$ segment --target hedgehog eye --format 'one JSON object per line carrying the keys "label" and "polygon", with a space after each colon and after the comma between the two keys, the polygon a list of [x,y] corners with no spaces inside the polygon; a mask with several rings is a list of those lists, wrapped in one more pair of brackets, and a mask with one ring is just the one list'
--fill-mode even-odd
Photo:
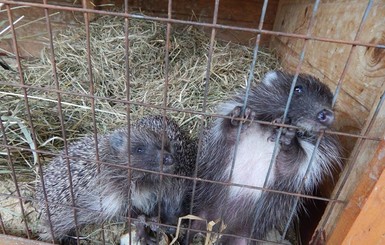
{"label": "hedgehog eye", "polygon": [[140,153],[138,154],[144,153],[145,149],[145,148],[141,146],[138,146],[134,148],[134,152],[136,153]]}
{"label": "hedgehog eye", "polygon": [[178,148],[181,144],[181,142],[172,142],[172,148]]}
{"label": "hedgehog eye", "polygon": [[303,86],[301,85],[297,85],[294,90],[296,93],[302,93],[303,91]]}

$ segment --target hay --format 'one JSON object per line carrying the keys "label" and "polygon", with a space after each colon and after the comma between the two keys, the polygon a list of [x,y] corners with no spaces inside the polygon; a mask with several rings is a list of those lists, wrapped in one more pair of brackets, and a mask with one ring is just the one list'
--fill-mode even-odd
{"label": "hay", "polygon": [[[63,146],[60,120],[57,103],[58,97],[57,93],[44,91],[37,89],[28,89],[28,102],[31,112],[37,145],[33,143],[22,89],[12,85],[21,83],[16,65],[13,72],[0,69],[0,81],[6,81],[9,85],[0,85],[0,112],[9,145],[55,152],[59,151]],[[193,111],[202,111],[204,96],[208,49],[210,40],[206,34],[194,27],[173,25],[170,42],[167,102],[168,107]],[[157,22],[140,20],[130,20],[129,36],[130,100],[137,102],[160,106],[164,104],[166,26]],[[125,75],[124,18],[102,16],[90,23],[91,45],[91,60],[95,95],[99,97],[125,100],[127,91]],[[252,59],[252,49],[231,43],[215,42],[210,74],[209,88],[207,100],[208,111],[212,111],[218,102],[245,84]],[[67,92],[90,95],[90,85],[86,52],[86,34],[84,26],[67,28],[55,37],[54,46],[60,90]],[[66,94],[61,95],[66,138],[71,142],[94,132],[90,98]],[[97,98],[95,102],[95,118],[97,133],[103,133],[126,124],[127,104]],[[23,75],[26,84],[38,87],[55,89],[49,49],[43,49],[39,60],[23,60]],[[19,181],[27,182],[33,180],[36,175],[35,168],[38,156],[27,151],[12,149],[11,154]],[[259,80],[267,70],[278,69],[278,63],[273,54],[263,50],[259,52],[254,72],[255,81]],[[173,118],[181,125],[195,135],[200,124],[200,117],[189,113],[168,111],[167,114]],[[134,120],[144,115],[163,113],[160,110],[138,105],[130,105],[131,117]],[[9,178],[10,170],[7,159],[2,157],[0,161],[0,180]],[[53,156],[38,154],[44,163]],[[4,147],[0,147],[0,155],[6,156],[7,152]]]}
{"label": "hay", "polygon": [[[193,27],[174,27],[171,38],[168,92],[167,107],[197,111],[202,111],[209,39],[203,32]],[[130,48],[129,55],[131,100],[144,103],[161,106],[163,101],[165,70],[164,63],[166,26],[156,22],[140,20],[131,20],[129,31]],[[126,100],[124,32],[124,19],[118,17],[102,16],[90,24],[93,80],[96,96],[121,100]],[[209,112],[226,96],[245,84],[252,59],[252,49],[243,46],[227,43],[216,42],[212,61],[207,102]],[[54,45],[60,89],[67,92],[90,94],[90,88],[86,50],[86,35],[84,27],[72,27],[57,35],[54,41]],[[28,89],[29,104],[37,139],[37,149],[55,151],[62,148],[61,131],[57,102],[57,94],[36,89]],[[7,113],[9,121],[3,119],[6,128],[7,138],[10,145],[31,148],[31,144],[25,138],[21,124],[28,125],[25,103],[22,89],[12,86],[12,84],[21,84],[17,72],[1,70],[0,79],[10,84],[0,86],[1,114]],[[94,132],[90,98],[62,94],[62,105],[67,139],[72,141]],[[41,52],[41,59],[23,62],[23,73],[26,84],[44,88],[55,88],[51,65],[50,51],[46,49]],[[127,105],[101,99],[95,101],[97,132],[102,133],[126,124]],[[267,70],[278,68],[278,62],[271,53],[261,51],[258,55],[258,60],[254,74],[256,82]],[[169,113],[178,123],[195,133],[199,124],[198,116],[187,113]],[[131,105],[131,115],[133,119],[152,113],[161,113],[161,111],[141,106]],[[37,161],[30,152],[24,152],[19,158],[13,156],[14,164],[32,166]],[[6,153],[2,147],[0,154]],[[7,162],[1,161],[2,166]]]}

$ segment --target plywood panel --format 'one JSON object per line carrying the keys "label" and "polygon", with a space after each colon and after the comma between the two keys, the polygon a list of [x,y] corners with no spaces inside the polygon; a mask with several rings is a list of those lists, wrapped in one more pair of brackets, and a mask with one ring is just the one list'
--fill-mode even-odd
{"label": "plywood panel", "polygon": [[[328,215],[323,218],[320,224],[326,224],[325,227],[318,227],[327,231],[329,244],[341,244],[347,233],[348,233],[373,189],[385,168],[385,161],[384,157],[385,151],[385,104],[382,96],[378,96],[375,103],[377,106],[373,107],[371,111],[366,124],[361,133],[368,136],[379,136],[383,141],[365,140],[360,140],[357,144],[353,151],[351,159],[349,159],[348,165],[342,175],[341,180],[346,178],[346,184],[341,181],[337,184],[335,192],[333,194],[336,198],[346,201],[346,205],[329,205],[326,211]],[[384,91],[385,86],[380,90]],[[341,190],[337,195],[337,190]],[[381,228],[385,231],[385,226]]]}
{"label": "plywood panel", "polygon": [[53,243],[46,243],[41,241],[27,240],[29,239],[20,238],[12,236],[4,235],[0,234],[0,245],[48,245]]}
{"label": "plywood panel", "polygon": [[[48,46],[48,34],[46,24],[44,9],[24,6],[21,7],[11,6],[13,22],[22,17],[23,17],[15,26],[16,33],[19,47],[20,55],[25,58],[32,57],[39,57],[41,49]],[[49,12],[53,32],[55,33],[65,28],[70,25],[79,25],[79,20],[83,19],[82,14],[65,11],[57,11],[53,10]],[[0,55],[8,55],[13,54],[11,31],[4,33],[0,41]],[[9,26],[7,13],[4,6],[0,9],[5,11],[0,12],[0,20],[8,20],[0,28],[1,30]],[[81,7],[81,4],[72,4],[73,1],[65,0],[60,1],[55,1],[55,4],[60,4],[64,6],[72,6]],[[43,3],[42,1],[32,0],[31,2]],[[51,3],[54,1],[49,1],[47,2]]]}
{"label": "plywood panel", "polygon": [[[315,75],[334,89],[343,71],[351,51],[350,63],[346,70],[346,74],[342,81],[343,85],[338,98],[336,109],[338,113],[336,129],[339,131],[376,137],[384,137],[385,127],[385,107],[382,102],[382,96],[385,90],[385,49],[363,47],[315,41],[308,41],[303,67],[301,71]],[[356,139],[349,137],[341,137],[347,157],[346,161],[347,166],[341,176],[336,191],[332,194],[341,200],[346,201],[347,205],[329,205],[326,211],[327,215],[321,221],[319,229],[325,229],[326,237],[328,244],[341,244],[351,228],[372,189],[385,166],[384,160],[378,161],[376,157],[380,153],[376,150],[382,142],[370,140],[360,140],[356,145]],[[330,0],[320,2],[312,34],[314,36],[349,41],[354,40],[368,1],[354,1]],[[278,7],[277,15],[273,30],[291,33],[305,34],[310,18],[313,6],[309,1],[301,0],[292,1],[286,0],[281,0]],[[385,45],[385,1],[376,0],[373,5],[362,28],[358,41]],[[275,49],[285,68],[289,70],[295,70],[299,61],[299,57],[304,41],[298,39],[283,37],[272,37],[271,47]],[[342,178],[346,180],[346,183],[342,182]]]}
{"label": "plywood panel", "polygon": [[[240,0],[236,1],[232,0],[221,0],[220,2],[218,16],[218,23],[227,25],[254,28],[257,28],[259,23],[264,0]],[[215,0],[198,0],[194,1],[182,0],[178,1],[173,1],[172,12],[172,17],[176,19],[185,19],[202,22],[212,23]],[[146,14],[160,16],[167,16],[167,8],[168,0],[130,0],[129,5],[134,9],[142,11]],[[255,40],[255,34],[244,32],[223,30],[219,29],[217,32],[217,38],[249,45],[253,45]],[[279,0],[270,0],[268,4],[263,28],[270,31],[273,27],[276,12]],[[269,36],[262,36],[261,44],[268,45],[270,38]]]}
{"label": "plywood panel", "polygon": [[[17,24],[17,32],[18,40],[21,56],[26,57],[39,57],[41,49],[47,46],[47,36],[46,23],[44,17],[44,10],[40,8],[26,7],[12,10],[14,20],[22,16],[25,18]],[[218,23],[227,25],[244,27],[257,28],[259,23],[264,0],[242,0],[238,1],[226,0],[221,0],[219,8]],[[177,19],[190,20],[202,22],[212,22],[214,7],[214,0],[206,1],[207,0],[191,1],[184,0],[182,1],[173,1],[172,12],[173,18]],[[130,11],[140,12],[148,15],[165,17],[167,16],[168,0],[128,0]],[[51,20],[54,33],[63,29],[70,25],[77,25],[82,26],[83,16],[80,12],[74,13],[70,11],[59,11],[53,10],[49,12],[52,14]],[[232,31],[217,29],[217,38],[229,41],[250,45],[254,45],[256,34],[248,32]],[[87,7],[97,9],[109,10],[110,9],[120,9],[123,5],[125,0],[86,0]],[[263,28],[267,30],[272,30],[278,4],[278,0],[269,1]],[[13,53],[12,46],[12,40],[9,37],[0,39],[0,55],[9,54]],[[64,6],[81,7],[83,2],[80,0],[73,1],[69,0],[48,0],[49,4]],[[262,36],[261,44],[267,46],[270,41],[270,36]],[[0,12],[0,19],[7,19],[7,12]],[[26,0],[26,2],[43,3],[43,0]],[[202,29],[210,34],[211,28]],[[3,27],[4,26],[0,26],[0,31]]]}
{"label": "plywood panel", "polygon": [[[337,130],[352,133],[359,133],[363,127],[376,98],[381,92],[384,83],[385,71],[385,50],[365,47],[354,47],[351,59],[351,63],[348,67],[343,83],[342,89],[337,102],[338,121]],[[322,1],[319,6],[312,35],[319,37],[324,37],[342,40],[353,41],[367,5],[367,1],[335,1]],[[305,54],[305,60],[302,71],[315,75],[325,82],[334,90],[342,73],[352,47],[351,45],[338,44],[316,41],[309,41]],[[305,34],[311,15],[313,4],[308,1],[297,1],[281,0],[278,9],[274,27],[274,31],[281,31],[290,33]],[[374,2],[372,9],[363,27],[362,33],[358,40],[363,42],[381,44],[385,44],[385,2],[379,0]],[[289,70],[295,70],[303,44],[303,40],[284,37],[272,37],[271,48],[276,49],[284,67]],[[355,142],[351,140],[345,140],[344,144],[347,150],[351,150]]]}
{"label": "plywood panel", "polygon": [[[252,26],[256,27],[258,24],[261,11],[264,1],[262,0],[240,0],[236,1],[228,0],[221,0],[219,6],[218,19],[218,23],[230,23],[237,26]],[[172,11],[175,18],[184,18],[193,19],[205,22],[212,22],[215,0],[203,0],[191,1],[181,0],[179,1],[173,1]],[[149,0],[145,1],[137,0],[129,0],[129,5],[134,8],[162,15],[167,14],[168,0]],[[273,26],[276,9],[278,1],[270,1],[266,13],[267,17],[265,23]]]}
{"label": "plywood panel", "polygon": [[[356,237],[356,238],[360,237],[362,239],[361,235],[365,234],[367,240],[372,239],[378,239],[378,233],[370,235],[376,229],[382,229],[382,233],[385,229],[385,224],[380,222],[385,219],[382,218],[383,208],[378,209],[379,205],[383,207],[384,203],[376,197],[379,195],[384,195],[385,193],[378,192],[378,185],[384,186],[383,185],[385,162],[385,143],[383,140],[378,146],[378,148],[372,159],[369,163],[362,175],[357,176],[357,173],[352,172],[358,177],[350,179],[347,183],[352,184],[354,180],[360,180],[353,194],[349,196],[349,200],[345,206],[335,207],[330,218],[326,229],[330,231],[328,242],[330,244],[342,244],[343,240],[352,242],[351,238]],[[369,229],[368,222],[375,227],[371,232]],[[377,244],[375,243],[361,243],[349,243],[352,244]],[[371,142],[371,146],[375,149],[376,145]],[[345,190],[341,195],[346,195]],[[364,155],[369,156],[367,151]],[[368,214],[368,206],[370,213]],[[354,239],[354,242],[359,240]]]}
{"label": "plywood panel", "polygon": [[[354,209],[358,209],[359,213],[353,224],[350,228],[348,233],[341,244],[357,245],[362,244],[369,244],[376,245],[385,244],[385,238],[384,234],[385,230],[385,222],[383,209],[385,205],[385,172],[384,170],[380,176],[378,172],[371,175],[377,180],[375,186],[369,189],[362,189],[361,195],[366,192],[370,192],[370,195],[359,203],[350,202],[346,209],[352,208]],[[382,142],[379,147],[376,154],[372,160],[372,165],[385,165],[385,142]],[[375,170],[379,170],[377,166]],[[329,244],[333,244],[332,240]],[[353,199],[356,201],[360,199]]]}

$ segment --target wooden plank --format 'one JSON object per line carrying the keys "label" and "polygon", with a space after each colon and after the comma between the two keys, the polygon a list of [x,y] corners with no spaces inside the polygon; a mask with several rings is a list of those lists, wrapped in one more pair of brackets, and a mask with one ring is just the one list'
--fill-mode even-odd
{"label": "wooden plank", "polygon": [[[15,26],[16,34],[18,41],[20,56],[24,58],[30,58],[39,57],[42,49],[48,47],[48,34],[45,16],[44,9],[40,8],[24,6],[23,7],[11,5],[12,13],[12,17],[14,21],[21,17],[24,17]],[[82,13],[78,12],[54,10],[49,10],[51,26],[54,35],[69,26],[80,26],[84,28],[84,17]],[[4,33],[0,39],[0,55],[5,55],[12,56],[13,52],[11,32],[10,29],[8,32]],[[96,1],[98,5],[95,5],[94,1],[88,0],[86,2],[86,7],[92,9],[102,9],[98,6],[106,6],[107,9],[115,7],[113,0],[108,0]],[[64,0],[49,0],[48,4],[81,8],[82,6],[82,1]],[[4,11],[0,13],[0,20],[8,20],[7,12]],[[42,0],[29,0],[23,2],[42,3]],[[4,26],[0,26],[0,30],[1,30],[8,26],[9,22],[5,22]],[[91,20],[95,18],[96,14],[89,14],[89,19]],[[4,6],[1,10],[5,10]]]}
{"label": "wooden plank", "polygon": [[[16,34],[18,41],[20,54],[23,58],[36,57],[40,57],[40,52],[44,47],[48,47],[48,34],[46,24],[44,9],[32,7],[19,7],[11,6],[13,22],[19,18],[23,17],[15,26]],[[75,13],[67,11],[60,11],[52,10],[48,12],[51,16],[50,19],[53,32],[55,33],[71,25],[79,25],[79,20],[83,19],[82,13]],[[11,32],[10,30],[3,34],[3,38],[0,39],[0,55],[6,55],[13,54],[12,39]],[[56,4],[60,3],[61,5],[68,6],[69,4],[73,4],[72,6],[80,7],[81,5],[72,3],[74,1],[66,0],[64,1],[55,1]],[[8,20],[7,12],[4,11],[0,13],[0,20]],[[0,26],[0,31],[10,24],[6,21],[5,26]],[[42,3],[42,1],[32,0],[29,2],[35,2]]]}
{"label": "wooden plank", "polygon": [[[355,47],[351,58],[351,62],[344,79],[342,89],[337,102],[337,130],[350,133],[359,133],[363,127],[376,98],[385,82],[385,50],[362,47]],[[368,1],[352,1],[332,0],[320,3],[313,32],[314,36],[346,40],[353,40],[357,31]],[[315,75],[334,89],[341,75],[352,45],[337,44],[315,41],[309,41],[305,54],[305,61],[301,71]],[[300,1],[280,0],[273,30],[291,33],[305,34],[312,11],[313,4],[306,0]],[[383,1],[376,0],[365,23],[359,40],[364,42],[381,44],[385,44],[385,26],[383,21],[378,20],[385,20],[385,5]],[[298,39],[283,37],[272,37],[271,48],[276,50],[284,68],[290,70],[294,70],[298,63],[303,41]],[[343,139],[345,148],[349,151],[353,148],[355,142],[350,139],[348,140]]]}
{"label": "wooden plank", "polygon": [[[237,1],[231,0],[221,0],[220,2],[218,14],[218,23],[220,24],[243,27],[257,28],[258,26],[264,0],[241,0]],[[214,8],[214,1],[201,0],[193,1],[183,0],[185,1],[173,1],[172,12],[173,18],[177,19],[190,20],[209,23],[212,23]],[[168,0],[149,0],[145,1],[135,0],[130,0],[129,3],[130,7],[135,10],[139,10],[147,15],[160,16],[167,16],[167,6]],[[219,29],[217,32],[217,37],[223,40],[235,42],[248,45],[254,45],[256,35],[248,32],[232,31]],[[267,30],[272,30],[279,0],[271,0],[268,4],[263,28]],[[270,36],[264,35],[261,40],[261,44],[267,46],[270,41]],[[204,29],[205,31],[210,32],[210,29]]]}
{"label": "wooden plank", "polygon": [[[370,136],[377,136],[381,135],[382,141],[360,140],[353,151],[351,159],[349,159],[348,165],[342,175],[341,179],[346,178],[347,180],[344,186],[342,182],[337,183],[336,189],[342,189],[337,198],[347,202],[346,206],[338,205],[329,205],[325,213],[331,213],[327,216],[319,223],[325,223],[326,227],[318,227],[326,230],[329,244],[341,244],[346,235],[349,231],[360,212],[367,198],[372,191],[379,177],[385,168],[385,162],[383,158],[385,142],[385,106],[382,96],[377,97],[378,107],[374,107],[371,112],[366,125],[363,130],[363,134]],[[347,168],[351,165],[352,171],[347,173]],[[384,93],[385,86],[381,89]]]}
{"label": "wooden plank", "polygon": [[30,240],[22,238],[6,235],[4,235],[0,234],[0,245],[44,245],[53,244],[51,243],[47,243],[39,241]]}
{"label": "wooden plank", "polygon": [[[385,206],[385,171],[380,175],[375,185],[367,199],[365,203],[362,207],[359,214],[356,219],[349,231],[342,244],[357,245],[363,244],[367,244],[376,245],[385,244],[385,238],[384,234],[385,230],[385,225],[384,212],[383,210]],[[383,141],[380,146],[375,156],[372,161],[372,165],[384,164],[385,160],[385,142]],[[378,177],[374,176],[376,178]]]}
{"label": "wooden plank", "polygon": [[[350,63],[347,69],[342,88],[337,101],[337,122],[336,127],[338,131],[356,134],[363,134],[374,137],[384,137],[385,127],[385,106],[380,102],[385,90],[385,50],[365,47],[354,47]],[[348,172],[346,167],[337,185],[338,199],[346,201],[348,205],[328,205],[326,213],[320,223],[326,225],[318,229],[325,229],[326,237],[328,244],[341,244],[361,211],[362,206],[384,168],[384,162],[376,160],[376,150],[379,146],[379,142],[370,140],[359,140],[356,145],[356,139],[349,137],[341,137],[342,143],[346,153],[346,164],[351,167],[353,171]],[[320,37],[332,38],[342,40],[353,40],[357,31],[368,2],[362,1],[328,0],[320,2],[312,35]],[[334,89],[342,73],[352,45],[337,44],[315,41],[309,41],[305,54],[305,58],[302,71],[315,75]],[[279,3],[275,22],[273,30],[291,33],[305,34],[310,18],[313,6],[311,2],[304,0],[281,0]],[[373,3],[372,8],[362,28],[362,34],[358,40],[363,42],[381,44],[385,44],[385,26],[383,21],[378,21],[385,19],[385,2],[378,0]],[[303,44],[303,40],[283,37],[272,37],[271,48],[275,49],[282,62],[283,67],[288,70],[295,70]],[[342,182],[343,177],[347,179],[346,183]]]}
{"label": "wooden plank", "polygon": [[[231,23],[237,26],[247,26],[247,23],[251,23],[255,28],[258,24],[264,0],[240,0],[236,1],[228,0],[221,0],[220,2],[218,14],[218,23],[222,24],[225,23]],[[184,19],[186,18],[198,21],[208,22],[212,22],[215,1],[200,0],[194,1],[188,1],[173,1],[172,9],[174,17],[178,18],[180,17]],[[155,0],[139,1],[131,0],[129,3],[130,7],[141,10],[146,12],[159,13],[162,15],[167,15],[168,0]],[[267,17],[265,22],[273,25],[277,5],[278,1],[269,1],[268,7],[266,13]]]}
{"label": "wooden plank", "polygon": [[[39,57],[41,49],[47,46],[47,30],[44,16],[44,12],[42,8],[25,7],[27,8],[16,9],[12,11],[14,20],[22,16],[25,18],[17,24],[17,33],[19,48],[22,57]],[[239,1],[225,0],[221,0],[219,10],[218,23],[227,25],[244,27],[257,28],[259,21],[263,4],[263,0],[243,0]],[[173,1],[173,18],[186,20],[190,20],[204,22],[212,22],[214,7],[214,1],[198,0],[200,1]],[[154,16],[167,16],[167,8],[168,0],[148,0],[144,1],[134,0],[129,0],[129,8],[134,11],[141,11],[142,13]],[[49,14],[54,14],[51,18],[52,28],[55,33],[65,28],[69,25],[81,25],[83,20],[83,15],[79,12],[75,13],[68,11],[61,11],[51,10]],[[249,32],[233,31],[218,29],[217,34],[218,39],[240,43],[248,45],[254,45],[256,36],[257,35]],[[102,10],[117,9],[125,4],[123,0],[86,0],[87,8],[104,9]],[[265,20],[263,28],[268,30],[272,29],[279,0],[270,0],[267,8]],[[12,44],[12,40],[9,37],[0,39],[0,48],[4,50],[0,55],[9,54],[13,53]],[[55,5],[81,7],[82,1],[62,0],[47,1]],[[270,36],[262,36],[261,45],[267,46],[270,41]],[[7,13],[5,11],[0,14],[0,19],[7,19]],[[42,0],[29,0],[25,2],[33,2],[42,3]],[[211,29],[203,27],[203,31],[210,33]],[[93,19],[94,14],[90,14],[90,19]]]}

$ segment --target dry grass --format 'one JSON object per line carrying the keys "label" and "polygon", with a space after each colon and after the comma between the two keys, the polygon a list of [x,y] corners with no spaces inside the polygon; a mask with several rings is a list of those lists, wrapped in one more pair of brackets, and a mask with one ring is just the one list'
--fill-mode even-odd
{"label": "dry grass", "polygon": [[[163,97],[165,86],[165,43],[166,26],[156,22],[131,19],[129,33],[130,101],[162,106],[165,98],[167,107],[197,111],[202,111],[204,96],[209,39],[202,31],[190,26],[173,26],[169,54],[169,62],[167,98]],[[0,111],[8,145],[57,152],[63,145],[57,93],[44,91],[37,89],[28,89],[28,104],[30,109],[37,145],[33,141],[29,125],[26,105],[22,89],[15,87],[14,84],[21,84],[18,72],[0,69],[0,80],[9,84],[0,86]],[[96,97],[126,100],[127,86],[125,75],[124,18],[102,16],[91,23],[91,57],[93,81]],[[224,98],[245,84],[252,59],[252,49],[231,43],[215,42],[213,57],[211,67],[207,103],[209,112]],[[90,80],[86,53],[86,35],[84,27],[70,28],[55,36],[54,46],[60,90],[67,92],[90,95]],[[70,142],[94,132],[90,98],[68,94],[61,94],[62,108],[66,137]],[[26,84],[41,88],[56,89],[51,64],[50,50],[44,49],[39,59],[23,61],[23,77]],[[127,104],[97,98],[95,102],[95,120],[98,134],[126,124]],[[34,154],[16,149],[11,149],[12,160],[19,180],[25,182],[33,180],[36,176],[35,168],[39,156],[46,163],[52,156]],[[277,61],[271,53],[261,50],[258,55],[258,60],[254,71],[255,83],[266,71],[279,68]],[[195,135],[200,124],[199,116],[188,113],[168,111],[168,115],[172,117],[181,125]],[[137,105],[130,105],[131,118],[135,119],[148,114],[160,114],[161,110]],[[9,178],[10,171],[6,149],[0,146],[0,180]],[[1,139],[5,135],[0,131]]]}
{"label": "dry grass", "polygon": [[[42,91],[38,89],[28,89],[28,101],[33,121],[37,144],[35,147],[30,137],[31,133],[29,128],[23,90],[12,85],[21,83],[18,73],[1,69],[0,79],[10,84],[0,86],[1,114],[7,116],[2,118],[6,131],[7,140],[10,145],[50,151],[56,151],[62,147],[62,139],[60,119],[58,110],[57,93]],[[189,27],[174,27],[172,31],[170,53],[169,82],[167,90],[167,107],[201,111],[203,103],[209,39],[202,31]],[[150,21],[132,20],[129,30],[130,47],[129,52],[130,82],[130,100],[146,104],[162,106],[165,81],[165,25]],[[91,44],[92,70],[95,93],[97,97],[125,100],[127,89],[125,75],[124,19],[116,17],[104,16],[91,23]],[[240,87],[244,86],[252,58],[252,49],[243,46],[227,43],[216,42],[210,73],[209,91],[207,99],[208,110],[212,110],[218,102]],[[90,80],[86,55],[86,36],[84,27],[66,29],[55,38],[54,43],[60,89],[66,92],[90,95]],[[74,140],[94,132],[90,98],[85,97],[62,94],[62,106],[67,139]],[[23,62],[23,73],[26,84],[42,88],[55,88],[51,64],[50,51],[47,49],[42,51],[40,59]],[[95,117],[98,132],[102,133],[125,124],[127,107],[124,103],[114,102],[99,98],[95,103],[96,112]],[[257,82],[267,70],[278,68],[277,60],[269,53],[260,51],[254,75]],[[170,112],[171,116],[192,133],[196,132],[199,123],[198,116],[187,113]],[[158,110],[136,105],[131,105],[131,117],[134,119],[150,113],[162,113]],[[19,157],[13,156],[14,164],[33,166],[37,159],[29,152],[24,152]],[[1,148],[0,154],[6,154],[5,148]],[[6,161],[1,160],[0,165],[6,165]]]}

